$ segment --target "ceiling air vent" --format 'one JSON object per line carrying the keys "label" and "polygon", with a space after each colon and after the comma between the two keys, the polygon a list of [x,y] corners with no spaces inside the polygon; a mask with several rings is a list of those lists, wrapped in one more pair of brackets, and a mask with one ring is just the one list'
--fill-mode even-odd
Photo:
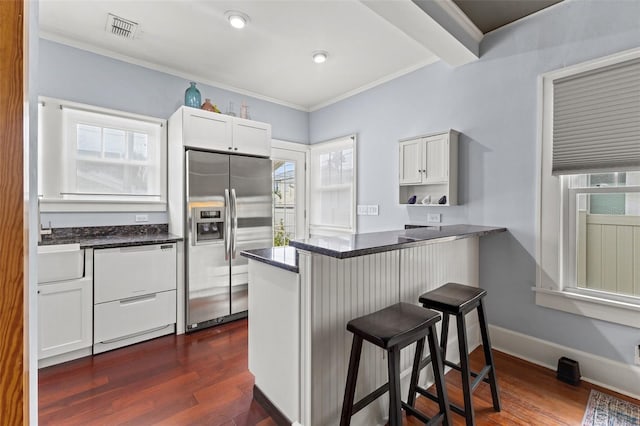
{"label": "ceiling air vent", "polygon": [[107,24],[106,27],[106,31],[114,35],[125,38],[130,39],[134,39],[138,26],[138,24],[134,22],[117,16],[112,14],[108,14]]}

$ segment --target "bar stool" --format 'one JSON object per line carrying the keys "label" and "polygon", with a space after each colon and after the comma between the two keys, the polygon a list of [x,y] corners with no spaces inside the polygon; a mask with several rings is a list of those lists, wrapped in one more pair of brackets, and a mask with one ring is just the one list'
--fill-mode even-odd
{"label": "bar stool", "polygon": [[[389,390],[389,425],[394,426],[402,426],[402,408],[426,424],[449,424],[450,414],[444,381],[443,366],[437,339],[435,324],[440,320],[440,314],[409,303],[399,303],[373,313],[349,321],[346,329],[354,334],[345,389],[340,425],[349,425],[352,416]],[[417,342],[411,382],[416,381],[426,337],[428,339],[430,352],[434,361],[433,366],[437,395],[435,399],[439,405],[439,412],[430,419],[411,405],[402,402],[400,392],[400,350],[410,344]],[[363,339],[385,350],[388,357],[388,382],[353,404]],[[410,386],[408,402],[415,400],[415,387]]]}
{"label": "bar stool", "polygon": [[[441,340],[441,349],[443,364],[461,372],[464,401],[464,406],[460,407],[454,404],[450,405],[451,411],[465,417],[467,426],[475,425],[472,394],[482,380],[490,385],[494,411],[501,411],[499,393],[487,324],[486,316],[483,305],[483,299],[486,294],[485,290],[455,283],[448,283],[438,288],[423,294],[418,298],[424,308],[432,309],[443,313]],[[485,360],[485,366],[477,373],[470,370],[468,354],[468,347],[465,322],[465,314],[477,308]],[[449,321],[449,315],[455,315],[456,319],[460,360],[459,365],[446,360],[446,355]],[[424,388],[416,387],[417,392],[431,399],[436,399],[436,396],[429,393]],[[427,356],[420,364],[418,370],[423,368],[431,361]],[[476,377],[471,384],[471,376]]]}

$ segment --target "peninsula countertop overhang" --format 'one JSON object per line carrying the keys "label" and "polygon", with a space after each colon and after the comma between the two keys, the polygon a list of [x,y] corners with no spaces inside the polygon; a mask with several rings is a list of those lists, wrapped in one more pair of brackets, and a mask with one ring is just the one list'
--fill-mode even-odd
{"label": "peninsula countertop overhang", "polygon": [[433,243],[451,241],[507,231],[505,227],[495,227],[471,225],[445,225],[443,226],[433,226],[402,230],[377,232],[331,237],[318,237],[302,240],[292,240],[289,244],[297,249],[341,259],[384,252],[403,248],[407,248],[422,245],[426,243]]}

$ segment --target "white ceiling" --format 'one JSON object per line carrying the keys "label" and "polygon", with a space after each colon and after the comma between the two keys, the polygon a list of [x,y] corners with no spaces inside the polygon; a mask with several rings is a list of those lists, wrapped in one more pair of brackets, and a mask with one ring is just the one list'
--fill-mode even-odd
{"label": "white ceiling", "polygon": [[[160,1],[40,0],[40,32],[43,37],[195,80],[281,103],[304,110],[312,110],[437,60],[430,50],[357,0],[303,0],[219,1],[167,0]],[[121,39],[105,31],[108,12],[141,24],[135,40]],[[244,30],[231,29],[224,15],[226,10],[238,10],[250,16],[250,22]],[[314,64],[310,54],[316,50],[329,51],[329,60],[323,64]]]}

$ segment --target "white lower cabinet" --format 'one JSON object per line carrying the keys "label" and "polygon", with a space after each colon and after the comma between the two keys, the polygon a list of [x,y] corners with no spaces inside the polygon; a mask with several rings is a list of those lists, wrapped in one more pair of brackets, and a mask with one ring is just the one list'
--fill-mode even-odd
{"label": "white lower cabinet", "polygon": [[176,316],[176,295],[177,273],[176,243],[168,243],[118,248],[96,249],[94,256],[94,323],[93,350],[95,354],[175,332]]}
{"label": "white lower cabinet", "polygon": [[[38,288],[38,359],[42,360],[73,353],[86,349],[90,350],[78,355],[80,356],[89,355],[92,344],[92,310],[93,306],[92,293],[92,282],[90,278],[80,279],[40,284]],[[79,356],[69,355],[60,359],[41,362],[41,366],[67,361]]]}
{"label": "white lower cabinet", "polygon": [[156,293],[176,289],[176,244],[171,242],[166,244],[159,244],[98,249],[94,251],[94,280],[95,300],[96,304]]}
{"label": "white lower cabinet", "polygon": [[94,353],[100,352],[121,346],[141,337],[145,340],[151,334],[165,330],[173,331],[173,327],[176,321],[176,290],[163,292],[110,302],[95,305],[94,312],[95,319],[94,340]]}

